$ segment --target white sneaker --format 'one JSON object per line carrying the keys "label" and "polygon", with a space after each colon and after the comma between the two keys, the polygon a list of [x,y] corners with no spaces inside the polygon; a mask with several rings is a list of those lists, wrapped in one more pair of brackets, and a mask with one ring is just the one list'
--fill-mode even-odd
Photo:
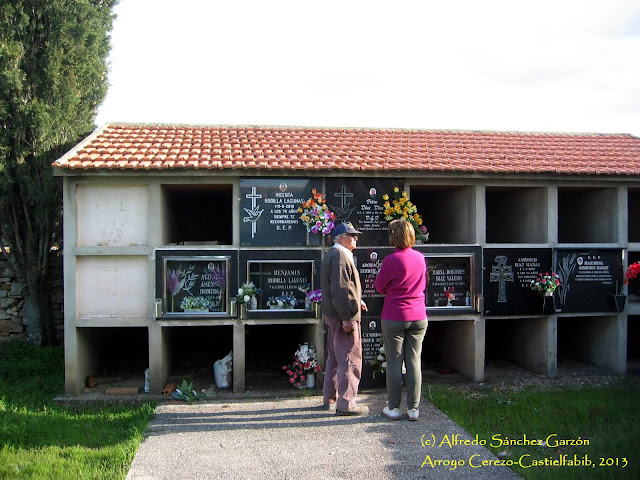
{"label": "white sneaker", "polygon": [[397,420],[401,418],[401,414],[399,408],[390,409],[388,406],[385,406],[383,410],[383,415],[384,415],[388,418],[393,420]]}
{"label": "white sneaker", "polygon": [[417,409],[409,409],[407,413],[410,421],[417,421],[419,418],[419,410]]}

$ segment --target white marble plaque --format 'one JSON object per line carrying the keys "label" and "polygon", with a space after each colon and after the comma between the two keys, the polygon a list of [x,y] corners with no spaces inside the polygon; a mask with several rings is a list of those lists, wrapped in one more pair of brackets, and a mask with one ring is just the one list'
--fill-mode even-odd
{"label": "white marble plaque", "polygon": [[149,289],[149,270],[147,257],[129,256],[112,257],[94,256],[77,258],[77,317],[144,317],[148,316],[150,294]]}
{"label": "white marble plaque", "polygon": [[80,184],[77,188],[77,206],[78,218],[77,233],[78,237],[77,244],[81,246],[117,246],[144,245],[148,244],[148,207],[149,195],[147,186],[100,185],[86,184]]}

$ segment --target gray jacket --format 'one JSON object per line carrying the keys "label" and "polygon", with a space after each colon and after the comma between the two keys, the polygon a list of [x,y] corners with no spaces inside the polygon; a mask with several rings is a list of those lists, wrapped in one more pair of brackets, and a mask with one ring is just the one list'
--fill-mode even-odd
{"label": "gray jacket", "polygon": [[348,257],[348,253],[339,248],[333,247],[327,252],[322,262],[320,275],[322,294],[322,306],[324,315],[331,318],[337,318],[343,321],[361,321],[361,305],[362,291],[358,272],[352,260]]}

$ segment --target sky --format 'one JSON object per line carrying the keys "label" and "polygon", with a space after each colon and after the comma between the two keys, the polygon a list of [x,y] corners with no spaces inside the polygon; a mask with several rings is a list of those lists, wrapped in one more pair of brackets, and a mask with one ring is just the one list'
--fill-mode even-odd
{"label": "sky", "polygon": [[286,0],[120,0],[112,35],[112,49],[109,58],[109,90],[95,120],[98,125],[110,122],[216,125],[244,125],[592,133],[628,133],[640,137],[640,3],[636,0],[538,0],[534,2],[486,0],[363,1],[359,0],[290,1]]}

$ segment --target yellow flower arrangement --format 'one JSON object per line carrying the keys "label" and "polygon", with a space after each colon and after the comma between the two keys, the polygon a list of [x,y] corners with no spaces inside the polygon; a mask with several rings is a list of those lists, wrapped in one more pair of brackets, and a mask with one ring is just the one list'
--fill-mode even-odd
{"label": "yellow flower arrangement", "polygon": [[409,199],[405,190],[401,192],[398,187],[394,187],[392,200],[386,193],[382,197],[384,202],[383,206],[385,209],[385,220],[390,221],[397,219],[403,219],[411,223],[415,230],[417,240],[427,241],[429,236],[426,226],[423,225],[423,220],[421,216],[417,211],[417,208]]}

